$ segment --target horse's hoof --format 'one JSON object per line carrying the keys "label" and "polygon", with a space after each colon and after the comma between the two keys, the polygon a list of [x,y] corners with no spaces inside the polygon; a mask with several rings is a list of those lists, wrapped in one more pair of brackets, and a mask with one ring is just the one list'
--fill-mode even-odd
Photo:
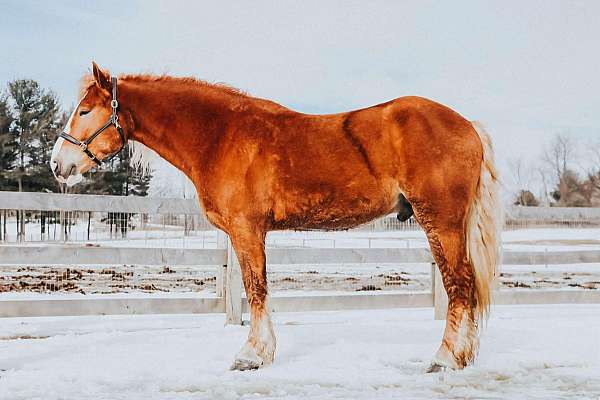
{"label": "horse's hoof", "polygon": [[426,373],[436,373],[445,371],[449,369],[448,367],[435,362],[432,362],[426,371]]}
{"label": "horse's hoof", "polygon": [[430,365],[426,372],[429,373],[435,373],[440,372],[457,370],[462,369],[458,364],[455,359],[452,353],[448,351],[446,347],[440,347],[436,354],[432,360]]}
{"label": "horse's hoof", "polygon": [[255,370],[264,366],[264,365],[268,364],[268,359],[265,363],[265,359],[259,356],[253,346],[252,347],[247,341],[245,344],[235,357],[235,359],[230,369],[231,370],[245,371],[248,370]]}
{"label": "horse's hoof", "polygon": [[260,362],[256,360],[242,359],[236,359],[230,368],[230,370],[235,371],[241,371],[254,370],[258,369],[263,366],[263,362]]}

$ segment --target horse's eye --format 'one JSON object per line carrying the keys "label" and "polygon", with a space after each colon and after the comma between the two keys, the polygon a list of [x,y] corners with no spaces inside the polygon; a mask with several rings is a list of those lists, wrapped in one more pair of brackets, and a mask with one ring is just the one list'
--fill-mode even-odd
{"label": "horse's eye", "polygon": [[79,116],[83,116],[89,113],[91,111],[89,110],[80,110],[79,115]]}

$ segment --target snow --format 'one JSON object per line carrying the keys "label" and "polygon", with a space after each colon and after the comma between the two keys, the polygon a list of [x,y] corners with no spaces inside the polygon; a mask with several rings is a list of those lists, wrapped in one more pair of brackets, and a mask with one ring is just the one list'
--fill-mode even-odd
{"label": "snow", "polygon": [[[444,322],[432,320],[432,309],[413,309],[303,313],[281,313],[273,316],[279,344],[275,363],[264,370],[241,373],[227,370],[244,341],[249,327],[223,326],[223,315],[107,316],[0,319],[0,399],[97,399],[326,399],[532,398],[537,399],[571,398],[600,399],[600,305],[496,306],[484,332],[480,355],[475,365],[462,371],[428,374],[424,372],[440,341]],[[388,290],[429,290],[430,266],[422,264],[402,264],[394,265],[315,265],[269,266],[270,287],[278,295],[353,293],[366,283]],[[86,289],[86,294],[61,292],[55,293],[12,292],[0,294],[1,299],[29,299],[196,296],[214,296],[214,268],[171,267],[173,271],[165,274],[162,266],[112,266],[116,274],[136,270],[130,281],[116,279],[94,266],[87,266],[85,280],[67,279]],[[267,242],[270,247],[388,247],[419,248],[428,246],[422,231],[279,232],[268,235]],[[600,269],[598,263],[542,266],[502,266],[502,285],[527,290],[546,288],[600,289]],[[520,229],[503,232],[504,249],[516,251],[555,251],[600,249],[600,229]],[[92,240],[101,246],[216,248],[218,243],[216,231],[199,231],[187,238],[180,230],[134,230],[127,240]],[[37,267],[19,272],[13,267],[1,267],[0,277],[28,275],[45,280],[61,276],[65,268]],[[170,292],[142,293],[132,287],[119,290],[118,286],[150,282]],[[130,293],[95,294],[120,290]]]}
{"label": "snow", "polygon": [[423,373],[439,344],[444,321],[433,321],[431,309],[412,309],[307,313],[283,313],[273,316],[279,345],[274,365],[262,370],[249,372],[232,372],[227,369],[247,336],[248,327],[223,326],[223,316],[193,316],[189,315],[34,318],[4,319],[0,325],[0,382],[0,399],[30,399],[117,399],[347,399],[516,398],[546,399],[565,398],[600,399],[600,305],[563,306],[496,306],[483,334],[480,355],[475,365],[464,370],[429,374]]}

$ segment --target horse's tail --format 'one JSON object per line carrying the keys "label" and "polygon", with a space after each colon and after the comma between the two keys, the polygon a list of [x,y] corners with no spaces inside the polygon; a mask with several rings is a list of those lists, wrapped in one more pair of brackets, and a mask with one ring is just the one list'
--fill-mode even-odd
{"label": "horse's tail", "polygon": [[470,207],[467,223],[467,254],[474,271],[475,281],[475,297],[476,301],[475,314],[476,319],[483,319],[488,315],[491,299],[491,291],[493,290],[496,268],[500,261],[500,252],[501,232],[503,220],[503,211],[499,194],[499,180],[494,163],[494,157],[491,139],[481,124],[477,122],[472,122],[473,127],[479,135],[483,149],[483,157],[476,195]]}

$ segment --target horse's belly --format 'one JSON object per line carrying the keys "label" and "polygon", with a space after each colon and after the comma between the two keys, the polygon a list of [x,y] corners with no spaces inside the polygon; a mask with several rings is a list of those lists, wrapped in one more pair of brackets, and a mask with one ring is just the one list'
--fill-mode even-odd
{"label": "horse's belly", "polygon": [[315,230],[346,230],[364,224],[392,212],[396,209],[398,194],[394,191],[379,189],[371,190],[368,194],[347,192],[343,190],[337,191],[325,191],[316,193],[288,196],[285,202],[280,203],[273,213],[273,229]]}

